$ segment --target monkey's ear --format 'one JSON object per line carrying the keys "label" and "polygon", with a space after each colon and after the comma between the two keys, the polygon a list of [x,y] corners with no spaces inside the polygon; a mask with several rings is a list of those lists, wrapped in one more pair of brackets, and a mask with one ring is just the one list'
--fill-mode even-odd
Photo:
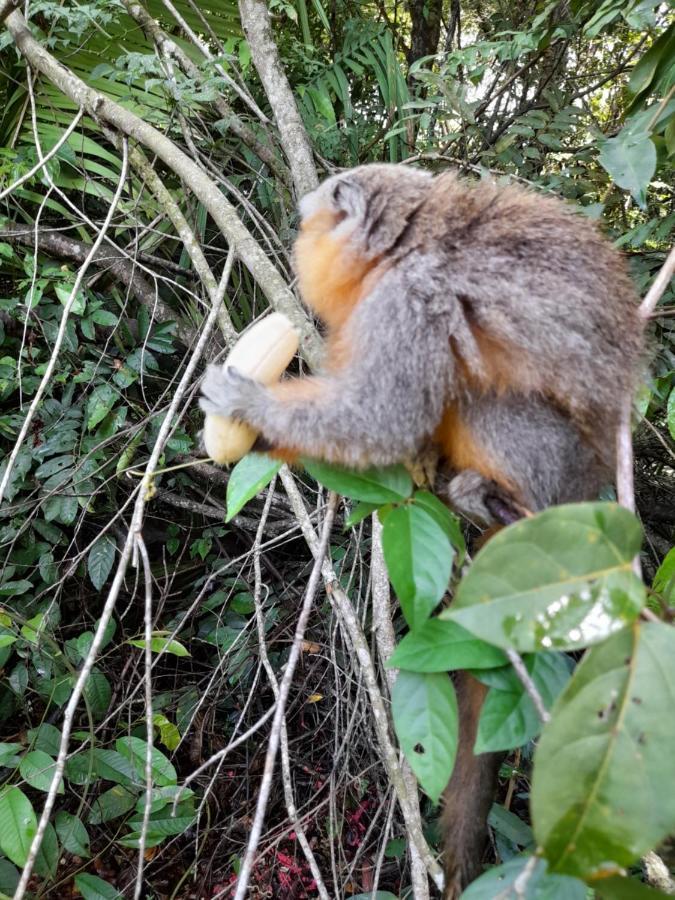
{"label": "monkey's ear", "polygon": [[301,216],[306,219],[322,209],[327,208],[336,213],[340,223],[350,220],[352,224],[363,220],[367,206],[366,199],[362,185],[349,174],[334,177],[325,182],[317,189],[301,198],[299,205]]}

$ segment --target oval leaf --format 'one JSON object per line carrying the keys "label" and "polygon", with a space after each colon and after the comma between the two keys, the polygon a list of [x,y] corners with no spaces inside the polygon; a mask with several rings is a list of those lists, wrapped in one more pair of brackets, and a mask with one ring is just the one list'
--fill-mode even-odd
{"label": "oval leaf", "polygon": [[[21,775],[30,786],[38,790],[46,792],[50,789],[51,783],[54,776],[55,762],[48,754],[41,750],[35,749],[26,754],[22,759],[19,766],[19,770]],[[63,794],[64,790],[62,780],[59,785],[58,792]]]}
{"label": "oval leaf", "polygon": [[506,665],[507,659],[503,651],[478,639],[455,622],[433,618],[424,622],[414,631],[406,635],[396,648],[387,665],[417,672],[443,672],[467,668],[476,669],[489,668]]}
{"label": "oval leaf", "polygon": [[281,466],[281,462],[261,453],[249,453],[240,460],[231,471],[227,487],[227,512],[226,521],[228,522],[254,497],[270,482]]}
{"label": "oval leaf", "polygon": [[[131,762],[136,772],[136,776],[141,782],[145,782],[145,762],[147,742],[137,737],[127,736],[116,740],[116,750]],[[178,782],[175,768],[162,752],[153,746],[152,751],[152,773],[154,782],[159,786],[174,785]]]}
{"label": "oval leaf", "polygon": [[31,803],[19,788],[12,786],[0,789],[0,848],[5,856],[18,866],[23,867],[26,861],[30,846],[37,829],[37,820]]}
{"label": "oval leaf", "polygon": [[83,823],[78,817],[71,814],[66,811],[62,810],[57,813],[55,820],[55,828],[58,836],[64,849],[69,852],[80,857],[87,858],[91,855],[89,850],[90,840],[88,833]]}
{"label": "oval leaf", "polygon": [[97,876],[85,873],[82,873],[75,876],[74,881],[77,888],[84,900],[123,900],[123,894],[111,885]]}
{"label": "oval leaf", "polygon": [[491,643],[525,652],[541,649],[577,649],[600,641],[635,620],[645,601],[644,586],[632,571],[632,559],[641,546],[641,529],[634,515],[614,503],[587,503],[556,507],[510,526],[499,533],[481,550],[459,587],[455,601],[441,616],[458,622],[474,634]]}
{"label": "oval leaf", "polygon": [[375,504],[382,504],[404,500],[409,497],[412,491],[412,479],[404,466],[396,466],[379,468],[375,467],[360,471],[347,469],[310,459],[302,458],[302,464],[311,476],[327,488],[349,498]]}
{"label": "oval leaf", "polygon": [[675,630],[661,623],[647,623],[628,628],[588,652],[554,708],[551,722],[545,727],[535,755],[531,804],[535,835],[554,870],[585,877],[597,872],[624,868],[675,830],[675,757],[669,750],[675,743],[675,703],[672,686],[675,682]]}
{"label": "oval leaf", "polygon": [[383,525],[382,545],[389,576],[408,624],[413,630],[421,626],[439,602],[447,589],[452,567],[453,550],[446,534],[433,518],[423,508],[409,504],[393,509],[386,517]]}
{"label": "oval leaf", "polygon": [[105,583],[112,569],[115,557],[116,545],[114,541],[106,535],[98,539],[89,552],[87,559],[87,567],[90,579],[94,587],[99,591]]}
{"label": "oval leaf", "polygon": [[585,900],[588,890],[585,884],[575,878],[549,874],[545,860],[530,856],[522,856],[490,869],[470,885],[462,894],[462,900],[537,900]]}
{"label": "oval leaf", "polygon": [[447,674],[423,674],[401,671],[392,690],[392,715],[397,736],[402,749],[421,786],[435,804],[449,781],[453,768],[457,748],[458,730],[458,712],[456,696],[451,680]]}

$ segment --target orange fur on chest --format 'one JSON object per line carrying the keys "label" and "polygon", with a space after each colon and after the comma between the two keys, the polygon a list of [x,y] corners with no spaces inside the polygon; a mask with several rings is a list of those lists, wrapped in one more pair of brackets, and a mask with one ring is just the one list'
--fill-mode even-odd
{"label": "orange fur on chest", "polygon": [[374,285],[381,273],[378,269],[379,259],[366,260],[350,247],[349,236],[335,236],[332,232],[338,222],[337,217],[328,211],[320,211],[303,222],[295,247],[295,262],[300,290],[304,300],[331,329],[339,329],[345,322],[355,306]]}

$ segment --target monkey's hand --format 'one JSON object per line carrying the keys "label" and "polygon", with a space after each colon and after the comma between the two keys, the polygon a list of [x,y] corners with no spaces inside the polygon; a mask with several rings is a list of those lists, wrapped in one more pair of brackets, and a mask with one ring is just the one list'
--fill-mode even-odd
{"label": "monkey's hand", "polygon": [[201,386],[202,396],[200,400],[200,407],[207,414],[214,414],[251,424],[251,417],[255,410],[265,405],[267,390],[265,386],[243,375],[233,366],[224,367],[212,364],[208,367]]}

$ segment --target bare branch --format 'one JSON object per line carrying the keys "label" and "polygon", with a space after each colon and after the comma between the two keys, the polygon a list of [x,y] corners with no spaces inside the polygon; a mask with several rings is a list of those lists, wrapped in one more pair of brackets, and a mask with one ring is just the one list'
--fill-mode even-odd
{"label": "bare branch", "polygon": [[[373,725],[387,775],[396,793],[403,815],[408,833],[435,884],[442,891],[444,878],[441,868],[431,851],[421,830],[416,827],[416,817],[409,801],[408,792],[401,770],[396,749],[390,735],[387,714],[367,641],[349,598],[341,587],[336,574],[330,562],[324,558],[322,565],[322,573],[329,598],[348,637],[360,666],[369,696],[373,717]],[[280,477],[306,541],[313,555],[317,558],[318,548],[318,538],[312,526],[303,500],[290,470],[284,465],[280,471]]]}
{"label": "bare branch", "polygon": [[542,698],[521,657],[517,652],[508,648],[505,652],[525,690],[532,701],[534,705],[541,722],[545,724],[550,721],[550,715],[546,708]]}
{"label": "bare branch", "polygon": [[319,184],[314,164],[312,149],[274,40],[267,3],[262,0],[239,0],[240,15],[255,66],[274,114],[282,146],[292,174],[296,194],[298,198],[311,191]]}
{"label": "bare branch", "polygon": [[314,565],[311,573],[298,619],[292,646],[279,688],[279,692],[265,760],[264,772],[259,791],[255,815],[245,855],[240,868],[234,900],[244,900],[247,894],[248,882],[261,833],[267,806],[282,729],[283,718],[293,676],[300,654],[305,631],[316,592],[330,537],[331,530],[337,499],[333,492],[328,501],[321,539],[317,548]]}

